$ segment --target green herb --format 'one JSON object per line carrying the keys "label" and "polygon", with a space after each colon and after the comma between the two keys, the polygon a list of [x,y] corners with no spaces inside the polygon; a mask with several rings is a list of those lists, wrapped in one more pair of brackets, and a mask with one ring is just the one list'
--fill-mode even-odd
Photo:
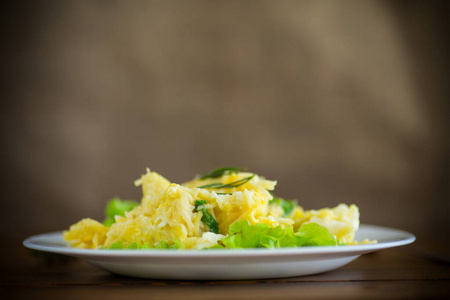
{"label": "green herb", "polygon": [[125,212],[130,211],[135,207],[139,205],[139,203],[133,200],[121,200],[120,198],[116,197],[112,199],[108,202],[108,203],[105,210],[105,219],[103,222],[104,225],[108,227],[115,223],[115,216],[117,215],[121,216],[125,216]]}
{"label": "green herb", "polygon": [[232,182],[227,184],[217,183],[208,184],[208,185],[199,186],[199,188],[221,189],[224,188],[232,188],[240,186],[246,183],[252,179],[255,175],[253,175],[248,177]]}
{"label": "green herb", "polygon": [[233,193],[215,193],[218,195],[233,195]]}
{"label": "green herb", "polygon": [[207,202],[204,200],[196,200],[195,202],[195,206],[194,211],[196,212],[201,211],[203,214],[201,220],[204,223],[210,228],[210,232],[212,232],[218,234],[219,232],[218,224],[216,220],[214,218],[207,210],[204,206]]}
{"label": "green herb", "polygon": [[269,204],[274,204],[280,206],[283,210],[284,211],[283,216],[284,217],[288,216],[294,209],[297,205],[297,203],[291,200],[287,200],[279,197],[273,196],[273,199],[269,201]]}
{"label": "green herb", "polygon": [[233,173],[237,173],[238,171],[242,171],[247,169],[245,168],[227,167],[222,167],[224,168],[220,168],[213,170],[206,174],[201,176],[200,179],[215,178],[216,178],[220,177],[224,175],[228,175]]}
{"label": "green herb", "polygon": [[206,200],[195,200],[195,202],[194,207],[195,205],[194,211],[198,211],[198,209],[202,209],[205,207],[202,207],[206,204]]}

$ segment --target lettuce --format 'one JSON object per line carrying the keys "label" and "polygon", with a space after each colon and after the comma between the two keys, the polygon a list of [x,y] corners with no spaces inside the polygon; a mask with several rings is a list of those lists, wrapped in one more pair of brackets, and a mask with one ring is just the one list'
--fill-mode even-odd
{"label": "lettuce", "polygon": [[169,244],[167,241],[163,240],[161,241],[159,241],[154,248],[157,249],[182,249],[183,247],[183,246],[180,240],[175,240],[174,239],[173,244]]}
{"label": "lettuce", "polygon": [[112,244],[111,245],[108,249],[114,250],[117,249],[123,249],[123,241],[118,241],[120,242],[116,242]]}
{"label": "lettuce", "polygon": [[171,244],[164,240],[160,240],[156,245],[152,247],[147,243],[141,243],[137,241],[135,241],[129,244],[125,247],[124,246],[124,241],[113,242],[109,248],[103,247],[99,249],[106,250],[137,250],[158,249],[182,249],[183,247],[182,243],[178,240],[176,240]]}
{"label": "lettuce", "polygon": [[[287,247],[322,246],[332,246],[345,245],[330,232],[327,228],[315,223],[303,224],[296,233],[291,225],[284,228],[280,226],[272,228],[270,225],[261,223],[251,225],[247,219],[233,223],[230,227],[228,236],[219,241],[217,245],[208,249],[222,249],[227,248],[231,249],[252,248],[267,248],[271,249]],[[100,249],[119,250],[125,249],[130,250],[163,249],[184,249],[182,244],[178,239],[170,244],[166,240],[162,240],[153,246],[149,246],[148,243],[133,242],[124,247],[124,241],[115,242],[108,248],[102,248]]]}
{"label": "lettuce", "polygon": [[120,198],[116,197],[112,199],[108,202],[108,203],[105,210],[105,219],[103,222],[104,225],[108,227],[115,223],[115,218],[113,218],[117,215],[121,216],[125,216],[125,212],[130,211],[135,207],[139,205],[139,203],[133,200],[121,200]]}
{"label": "lettuce", "polygon": [[327,228],[315,223],[303,224],[295,234],[292,226],[285,226],[285,228],[278,226],[274,228],[267,224],[260,224],[250,225],[248,220],[243,220],[234,223],[230,226],[229,235],[219,242],[224,248],[270,248],[291,247],[314,246],[334,246],[343,244],[333,236]]}
{"label": "lettuce", "polygon": [[342,244],[339,240],[335,238],[327,228],[316,223],[309,223],[307,224],[303,224],[299,229],[297,235],[301,240],[303,244],[300,246],[334,246]]}

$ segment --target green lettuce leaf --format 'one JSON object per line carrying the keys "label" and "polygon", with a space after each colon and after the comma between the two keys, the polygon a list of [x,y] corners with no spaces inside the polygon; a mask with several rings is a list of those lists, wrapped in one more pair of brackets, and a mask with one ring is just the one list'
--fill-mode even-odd
{"label": "green lettuce leaf", "polygon": [[309,223],[307,224],[303,224],[299,229],[297,235],[302,240],[302,246],[333,246],[338,245],[338,241],[334,236],[327,228],[320,225],[316,223]]}
{"label": "green lettuce leaf", "polygon": [[243,220],[234,223],[230,226],[229,235],[221,240],[219,244],[226,248],[258,248],[262,247],[267,248],[293,247],[310,246],[333,246],[342,244],[330,232],[327,228],[315,223],[303,224],[295,234],[292,226],[285,226],[285,228],[278,226],[274,228],[267,224],[260,224],[250,225],[248,220]]}
{"label": "green lettuce leaf", "polygon": [[175,241],[171,244],[164,240],[160,240],[154,247],[150,246],[147,242],[143,243],[136,241],[133,242],[124,247],[124,241],[113,242],[109,248],[102,247],[99,249],[108,250],[137,250],[158,249],[182,249],[183,247],[182,243],[178,240],[173,240]]}
{"label": "green lettuce leaf", "polygon": [[109,249],[114,250],[118,250],[123,249],[123,241],[120,241],[112,243],[110,247],[109,248]]}
{"label": "green lettuce leaf", "polygon": [[182,243],[178,240],[174,240],[173,244],[169,244],[167,241],[163,240],[161,241],[159,241],[156,246],[155,249],[182,249],[183,247]]}
{"label": "green lettuce leaf", "polygon": [[108,202],[108,203],[105,210],[105,219],[103,222],[104,225],[108,227],[115,223],[115,218],[113,218],[117,215],[121,216],[125,216],[125,212],[130,211],[135,207],[139,205],[139,203],[133,200],[121,200],[120,198],[116,197],[112,199]]}
{"label": "green lettuce leaf", "polygon": [[230,248],[253,248],[260,247],[260,240],[264,233],[265,232],[272,228],[270,225],[261,223],[253,225],[250,225],[249,221],[243,220],[234,223],[230,225],[229,230],[229,235],[220,241],[225,247]]}

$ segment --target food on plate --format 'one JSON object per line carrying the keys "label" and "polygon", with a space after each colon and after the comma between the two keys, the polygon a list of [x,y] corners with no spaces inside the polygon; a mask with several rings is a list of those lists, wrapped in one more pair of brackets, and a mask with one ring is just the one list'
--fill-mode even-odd
{"label": "food on plate", "polygon": [[[71,247],[94,249],[183,249],[270,248],[310,246],[333,246],[357,244],[354,238],[359,225],[359,208],[355,205],[340,204],[334,208],[325,208],[317,210],[305,210],[294,201],[284,199],[274,196],[272,192],[277,183],[256,174],[245,171],[241,168],[220,168],[181,184],[172,183],[158,173],[149,170],[134,183],[142,188],[143,195],[140,203],[129,200],[122,200],[115,198],[108,203],[106,210],[106,217],[103,223],[87,218],[71,226],[69,230],[64,232],[63,237]],[[360,243],[371,243],[376,241],[365,240]]]}

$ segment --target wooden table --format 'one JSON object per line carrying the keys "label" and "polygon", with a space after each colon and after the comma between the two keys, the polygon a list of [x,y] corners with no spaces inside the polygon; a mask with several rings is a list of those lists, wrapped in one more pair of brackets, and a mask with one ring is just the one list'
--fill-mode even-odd
{"label": "wooden table", "polygon": [[303,299],[307,298],[322,299],[376,299],[380,298],[409,299],[421,298],[426,299],[450,299],[450,263],[426,257],[414,251],[412,246],[391,249],[364,255],[346,266],[334,271],[311,276],[264,280],[236,281],[183,281],[149,280],[130,278],[113,275],[94,267],[79,259],[43,258],[32,254],[18,242],[14,243],[2,241],[1,281],[0,299],[75,299],[79,300],[98,299],[199,299],[217,300],[222,299]]}

